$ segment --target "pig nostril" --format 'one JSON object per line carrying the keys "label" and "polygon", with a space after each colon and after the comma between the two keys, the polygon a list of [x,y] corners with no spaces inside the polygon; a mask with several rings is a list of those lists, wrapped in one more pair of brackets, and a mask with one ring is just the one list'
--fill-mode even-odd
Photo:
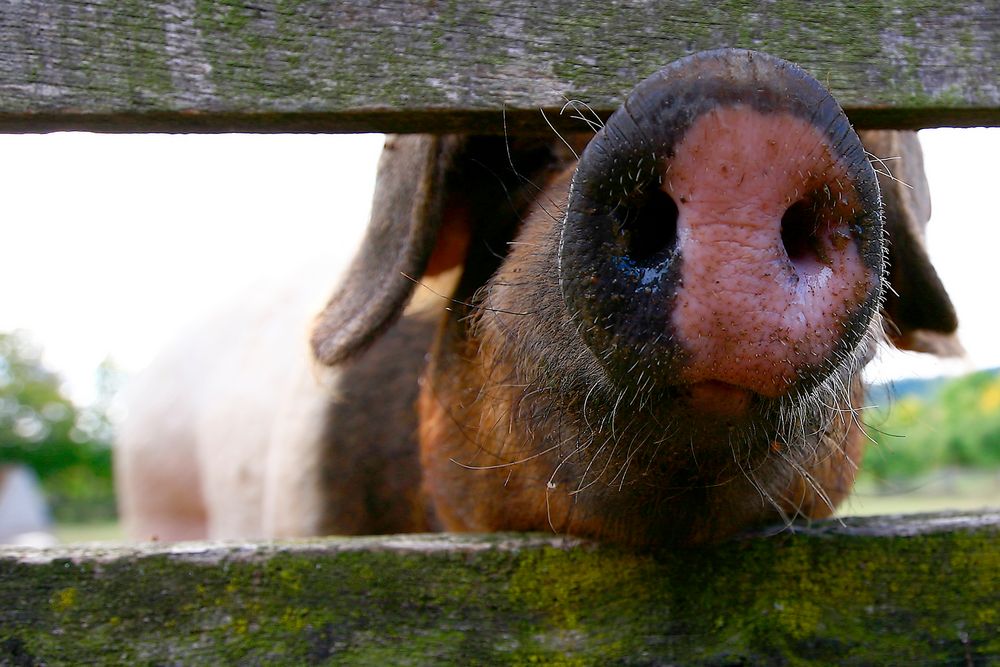
{"label": "pig nostril", "polygon": [[651,189],[637,205],[628,207],[621,221],[621,230],[625,240],[626,252],[635,264],[648,267],[658,265],[668,258],[676,245],[678,209],[674,201],[669,195],[658,189]]}
{"label": "pig nostril", "polygon": [[820,240],[818,236],[819,230],[819,223],[813,206],[805,200],[800,200],[787,209],[781,220],[781,239],[788,257],[796,268],[802,269],[822,262]]}

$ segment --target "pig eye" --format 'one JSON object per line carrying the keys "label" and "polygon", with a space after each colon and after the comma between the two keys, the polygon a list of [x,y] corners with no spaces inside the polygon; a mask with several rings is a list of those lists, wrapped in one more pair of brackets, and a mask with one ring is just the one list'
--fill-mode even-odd
{"label": "pig eye", "polygon": [[651,187],[634,202],[620,209],[619,219],[621,234],[624,240],[626,254],[637,265],[647,267],[659,265],[671,256],[676,244],[678,209],[672,198],[658,188]]}

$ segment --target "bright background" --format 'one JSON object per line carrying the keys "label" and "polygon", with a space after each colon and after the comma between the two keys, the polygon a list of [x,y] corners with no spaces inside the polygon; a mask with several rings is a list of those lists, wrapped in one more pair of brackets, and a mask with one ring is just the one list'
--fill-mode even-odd
{"label": "bright background", "polygon": [[[329,249],[355,243],[366,222],[381,137],[377,135],[108,135],[57,133],[46,135],[0,135],[0,183],[6,184],[0,216],[0,331],[26,328],[45,349],[46,363],[63,375],[73,398],[85,402],[93,396],[93,370],[107,357],[129,373],[143,367],[170,337],[221,302],[265,277],[284,274]],[[932,256],[958,308],[968,360],[946,363],[921,355],[898,353],[883,355],[869,375],[875,380],[956,373],[1000,365],[997,297],[1000,238],[995,160],[1000,153],[1000,129],[942,130],[921,132],[934,207],[929,242]]]}

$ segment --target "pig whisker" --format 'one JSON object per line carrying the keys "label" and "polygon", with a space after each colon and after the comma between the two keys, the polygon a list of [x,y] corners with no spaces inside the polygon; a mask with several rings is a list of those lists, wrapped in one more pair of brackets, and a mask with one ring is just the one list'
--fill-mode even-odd
{"label": "pig whisker", "polygon": [[850,415],[850,418],[852,422],[864,437],[872,444],[877,444],[877,442],[868,432],[868,427],[862,418],[864,412],[872,406],[864,406],[857,409],[851,407],[846,410]]}
{"label": "pig whisker", "polygon": [[[604,122],[589,104],[580,100],[563,98],[568,99],[560,111],[560,116],[566,109],[571,107],[577,115],[571,117],[582,121],[588,124],[592,130],[596,132],[604,127]],[[593,116],[593,120],[586,118],[580,110],[581,106]]]}
{"label": "pig whisker", "polygon": [[[788,464],[804,479],[806,483],[832,514],[836,511],[837,507],[826,491],[806,469],[800,464],[794,461],[788,461]],[[808,515],[803,510],[803,503],[800,501],[796,506],[795,513],[796,517]],[[845,521],[839,517],[835,519],[843,526]]]}
{"label": "pig whisker", "polygon": [[[566,214],[566,210],[564,206],[561,202],[548,198],[546,202],[540,203],[538,208],[551,220],[557,224],[561,224]],[[550,208],[554,209],[554,213],[551,209]]]}
{"label": "pig whisker", "polygon": [[[806,483],[828,508],[832,513],[836,507],[824,489],[808,471],[807,469],[798,462],[779,451],[778,456],[784,460]],[[801,514],[801,503],[797,510],[797,514]]]}
{"label": "pig whisker", "polygon": [[[492,384],[493,388],[519,388],[523,389],[532,386],[531,384],[522,382],[505,382],[503,383],[497,383],[493,385]],[[544,389],[536,389],[531,392],[531,394],[539,393]],[[530,394],[526,394],[524,397],[530,395]]]}
{"label": "pig whisker", "polygon": [[561,443],[557,443],[547,448],[517,460],[488,465],[479,465],[463,463],[453,458],[448,459],[453,463],[465,469],[472,470],[488,470],[510,468],[538,458],[558,449]]}
{"label": "pig whisker", "polygon": [[844,445],[847,440],[845,432],[844,436],[832,444],[833,448],[837,451],[848,464],[855,473],[859,470],[859,463],[844,449]]}
{"label": "pig whisker", "polygon": [[608,467],[610,460],[606,461],[603,470],[588,483],[586,481],[594,463],[607,446],[609,441],[605,440],[603,444],[598,449],[590,459],[587,466],[582,475],[577,489],[571,492],[570,495],[574,496],[585,490],[599,481]]}
{"label": "pig whisker", "polygon": [[691,457],[695,465],[695,469],[700,469],[700,465],[698,461],[695,444],[694,443],[694,437],[689,435],[689,446]]}
{"label": "pig whisker", "polygon": [[488,307],[475,303],[464,301],[439,293],[422,281],[400,271],[400,275],[426,290],[436,296],[455,305],[459,305],[474,310],[478,310],[520,316],[527,316],[533,313],[526,311],[520,312]]}
{"label": "pig whisker", "polygon": [[[618,450],[621,441],[615,439],[611,439],[607,441],[612,443],[612,447],[608,455],[607,463],[601,473],[596,479],[602,479],[610,466],[615,461],[615,455]],[[618,473],[609,481],[608,485],[614,485],[614,480],[618,477]]]}
{"label": "pig whisker", "polygon": [[585,423],[587,427],[593,430],[593,428],[589,420],[587,406],[588,408],[588,402],[592,394],[597,388],[598,384],[592,384],[585,397],[583,402],[582,409],[582,415]]}
{"label": "pig whisker", "polygon": [[[621,479],[618,485],[618,491],[621,492],[624,487],[627,475],[627,473],[632,461],[638,452],[643,448],[645,441],[641,441],[634,449],[633,446],[639,434],[637,433],[630,444],[626,453],[626,458],[616,478],[620,475]],[[614,482],[614,477],[611,481],[612,485]]]}
{"label": "pig whisker", "polygon": [[627,473],[633,459],[634,452],[626,455],[626,459],[616,478],[620,476],[620,481],[618,485],[618,491],[622,492],[627,477]]}
{"label": "pig whisker", "polygon": [[573,114],[569,117],[575,120],[579,120],[587,124],[591,130],[595,132],[595,133],[602,128],[589,119],[578,113]]}
{"label": "pig whisker", "polygon": [[[646,469],[643,474],[648,474],[660,451],[663,445],[667,440],[667,435],[664,436],[654,441],[655,446],[647,459]],[[695,461],[696,465],[697,468],[697,461]]]}
{"label": "pig whisker", "polygon": [[545,498],[547,522],[553,533],[558,534],[559,532],[554,526],[551,513],[550,493],[553,488],[550,483],[546,485]]}
{"label": "pig whisker", "polygon": [[543,109],[539,109],[541,115],[553,133],[557,136],[573,155],[578,162],[579,156],[571,145],[555,127],[548,118]]}
{"label": "pig whisker", "polygon": [[880,157],[866,150],[865,153],[873,163],[873,167],[877,173],[881,174],[911,190],[914,188],[893,175],[887,162],[897,160],[901,160],[902,156]]}
{"label": "pig whisker", "polygon": [[[531,186],[536,192],[542,193],[544,189],[522,174],[515,165],[510,145],[506,114],[506,107],[502,107],[502,121],[504,141],[508,164],[512,172],[526,184]],[[513,205],[508,191],[502,180],[503,179],[499,179],[502,187],[509,202]]]}
{"label": "pig whisker", "polygon": [[770,504],[784,520],[787,517],[780,505],[766,489],[761,485],[753,474],[745,469],[741,461],[734,442],[730,440],[730,448],[733,455],[733,459],[738,469],[743,476],[754,490],[758,493],[762,504]]}
{"label": "pig whisker", "polygon": [[[554,480],[562,467],[572,458],[589,448],[594,442],[592,438],[581,438],[578,442],[575,448],[566,454],[562,456],[553,470],[549,478],[550,483]],[[607,440],[598,451],[598,455],[607,443]],[[569,495],[573,496],[576,492],[570,492]]]}
{"label": "pig whisker", "polygon": [[[539,199],[535,202],[538,209],[555,222],[560,223],[565,212],[563,205],[558,201],[554,200],[546,190],[524,175],[511,163],[510,165],[511,173],[515,174],[521,181],[532,188],[537,194],[544,195],[544,200]],[[518,207],[511,195],[510,190],[500,175],[495,172],[490,166],[477,160],[470,161],[481,167],[495,178],[504,192],[505,197],[512,210],[517,211]],[[500,254],[493,253],[498,259],[504,259]],[[524,222],[524,218],[519,218],[519,222]],[[554,213],[549,209],[555,209]]]}
{"label": "pig whisker", "polygon": [[[503,135],[508,164],[512,173],[516,175],[521,181],[532,188],[535,192],[544,196],[547,202],[558,210],[562,210],[561,205],[553,200],[549,194],[547,189],[540,186],[532,180],[521,173],[514,163],[513,155],[511,151],[506,116],[506,108],[502,112]],[[475,160],[473,161],[484,167],[489,173],[495,177],[504,191],[505,196],[512,207],[517,209],[505,183],[489,166]],[[558,222],[545,207],[540,205],[542,201],[538,201],[541,209],[554,220]],[[576,154],[570,146],[570,151]]]}
{"label": "pig whisker", "polygon": [[[628,460],[631,456],[636,440],[645,439],[646,435],[641,429],[634,429],[632,432],[632,438],[627,447],[626,452],[624,466],[628,466]],[[608,485],[614,485],[615,481],[622,473],[621,467],[618,471],[608,482]],[[622,438],[613,437],[609,440],[614,443],[615,449],[622,442]],[[642,447],[642,442],[640,442],[639,447]],[[612,453],[616,450],[613,448]],[[626,432],[630,429],[626,428]],[[607,465],[604,469],[607,470]],[[609,460],[609,464],[612,462]],[[602,470],[602,476],[604,474]]]}
{"label": "pig whisker", "polygon": [[520,400],[524,400],[540,394],[546,393],[550,391],[548,388],[540,387],[536,387],[531,391],[524,394],[520,397]]}
{"label": "pig whisker", "polygon": [[[586,469],[581,477],[578,487],[572,495],[577,494],[601,480],[605,475],[609,467],[614,460],[614,454],[617,449],[618,441],[614,438],[610,438],[604,437],[603,442],[595,453],[591,456]],[[600,457],[609,444],[613,446],[604,461],[604,464],[600,472],[595,475],[590,483],[586,483],[587,477],[590,475],[593,465]],[[593,444],[593,436],[588,444]]]}
{"label": "pig whisker", "polygon": [[[870,423],[865,423],[865,428],[870,429],[880,434],[891,438],[902,439],[906,437],[904,434],[898,434],[889,432],[874,425]],[[869,438],[873,444],[877,444],[876,440]]]}
{"label": "pig whisker", "polygon": [[619,394],[609,416],[612,438],[616,438],[616,418],[619,406],[625,395],[625,390],[622,390]]}

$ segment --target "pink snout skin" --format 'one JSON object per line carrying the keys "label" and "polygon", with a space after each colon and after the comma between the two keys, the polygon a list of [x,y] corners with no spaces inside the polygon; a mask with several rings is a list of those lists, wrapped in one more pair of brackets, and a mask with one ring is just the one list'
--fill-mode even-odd
{"label": "pink snout skin", "polygon": [[772,398],[783,395],[805,369],[820,367],[834,355],[852,316],[879,288],[880,276],[865,264],[849,228],[861,207],[848,183],[846,166],[837,159],[825,136],[807,121],[789,114],[762,114],[748,107],[735,106],[715,109],[698,118],[681,140],[662,177],[662,189],[678,204],[677,241],[683,265],[672,321],[677,342],[686,353],[681,380],[690,386],[692,404],[712,412],[739,413],[747,406],[749,392]]}

